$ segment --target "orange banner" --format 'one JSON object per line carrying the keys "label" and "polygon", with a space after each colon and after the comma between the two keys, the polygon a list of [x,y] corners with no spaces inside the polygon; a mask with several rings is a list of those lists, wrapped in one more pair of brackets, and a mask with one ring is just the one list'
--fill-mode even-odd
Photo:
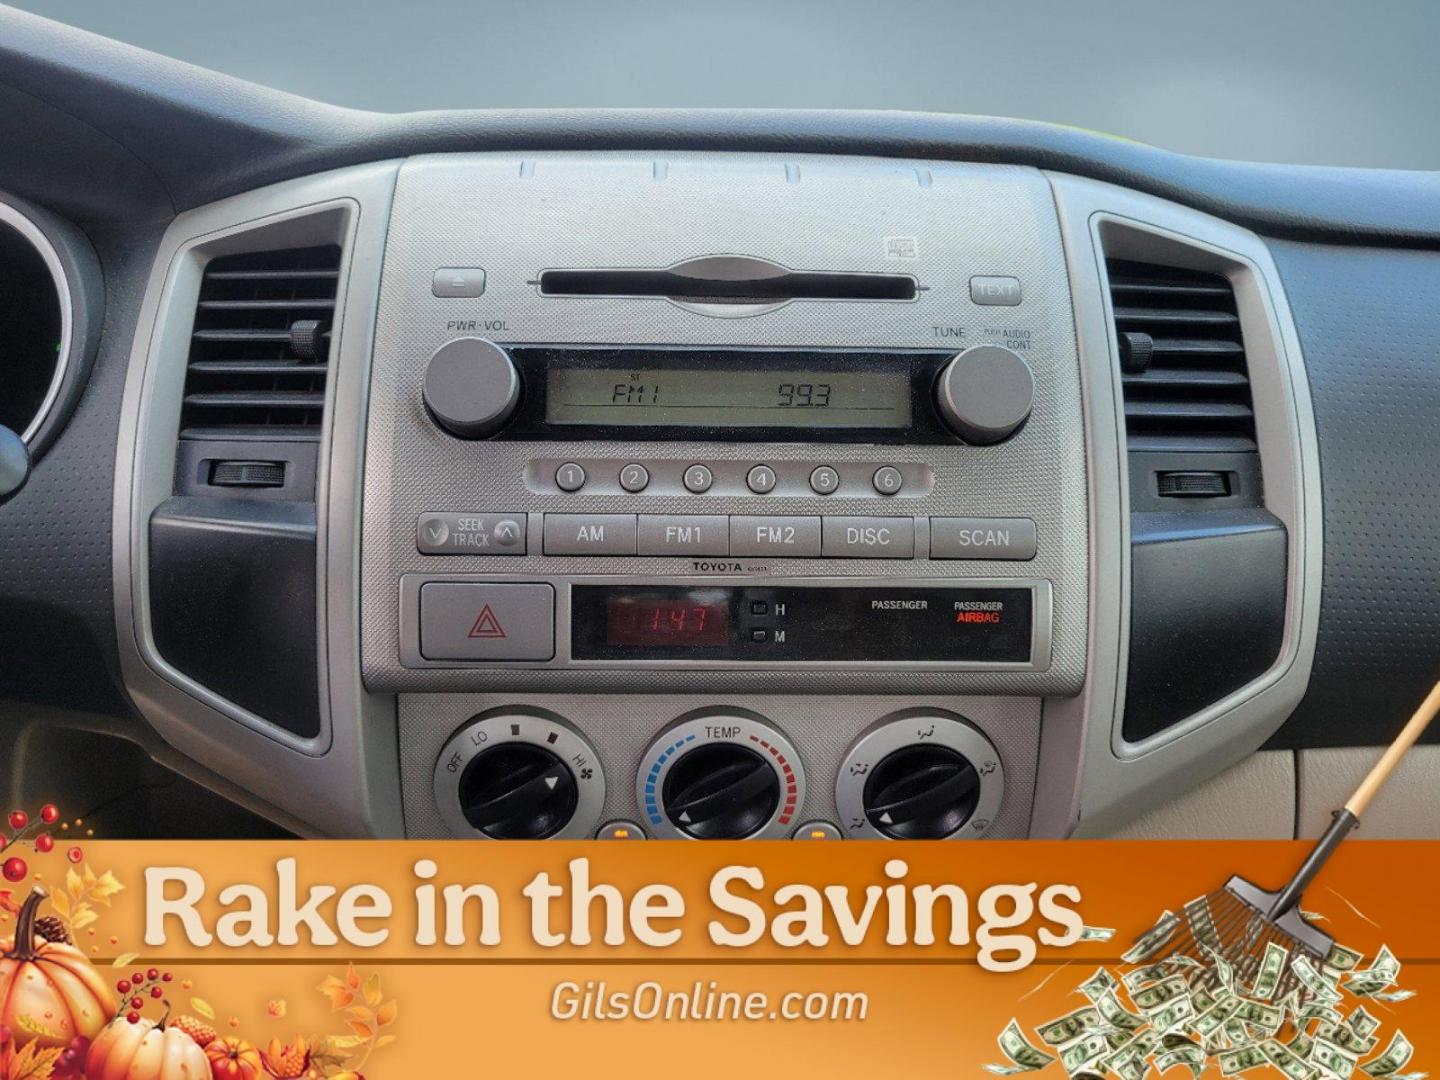
{"label": "orange banner", "polygon": [[[73,864],[62,850],[35,856],[4,898],[6,935],[25,917],[39,945],[0,963],[7,1070],[56,1050],[53,1076],[181,1076],[197,1073],[112,1071],[148,1052],[183,1060],[194,1046],[216,1078],[481,1076],[516,1071],[618,1076],[662,1060],[694,1077],[749,1075],[979,1075],[986,1063],[1012,1068],[996,1039],[1013,1017],[1030,1045],[1054,1057],[1045,1075],[1066,1072],[1061,1042],[1047,1043],[1036,1028],[1078,1010],[1076,1033],[1089,1021],[1078,985],[1104,966],[1117,980],[1132,970],[1120,956],[1162,913],[1219,888],[1233,872],[1271,889],[1283,884],[1307,847],[1288,843],[830,843],[90,842]],[[1433,917],[1440,843],[1353,841],[1341,849],[1302,903],[1317,927],[1374,963],[1386,946],[1401,972],[1362,1004],[1378,1024],[1361,1064],[1381,1057],[1378,1078],[1411,1076],[1440,1061],[1428,1036],[1440,1014],[1440,930]],[[1152,1066],[1180,1045],[1194,1017],[1144,1008],[1128,986],[1113,993],[1139,1021],[1176,1021],[1145,1057]],[[1383,1058],[1395,1030],[1406,1032],[1414,1052],[1393,1070]],[[1331,971],[1324,976],[1340,988],[1365,986]],[[1237,994],[1261,993],[1242,972]]]}

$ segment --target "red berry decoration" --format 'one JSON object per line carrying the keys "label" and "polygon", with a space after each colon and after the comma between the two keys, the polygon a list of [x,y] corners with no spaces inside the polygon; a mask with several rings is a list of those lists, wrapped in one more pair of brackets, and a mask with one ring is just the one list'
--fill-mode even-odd
{"label": "red berry decoration", "polygon": [[163,973],[162,978],[162,982],[169,982],[173,980],[173,973],[166,971],[168,972]]}
{"label": "red berry decoration", "polygon": [[9,818],[9,823],[12,829],[17,831],[25,829],[29,823],[29,818],[27,813],[21,810],[11,811]]}
{"label": "red berry decoration", "polygon": [[49,833],[41,833],[35,838],[34,845],[37,852],[44,853],[48,853],[54,849],[54,839]]}
{"label": "red berry decoration", "polygon": [[68,861],[74,864],[80,863],[84,857],[82,849],[78,846],[73,846],[67,850],[66,856]]}
{"label": "red berry decoration", "polygon": [[13,883],[18,883],[26,877],[28,872],[28,866],[25,860],[17,856],[5,860],[3,867],[3,875],[5,879]]}
{"label": "red berry decoration", "polygon": [[154,981],[158,979],[160,975],[159,969],[152,967],[146,971],[146,977],[148,981]]}
{"label": "red berry decoration", "polygon": [[162,987],[156,986],[151,989],[151,997],[158,1000],[162,997],[164,992]]}
{"label": "red berry decoration", "polygon": [[42,821],[47,824],[53,824],[59,819],[59,809],[53,804],[45,804],[40,811],[40,816]]}
{"label": "red berry decoration", "polygon": [[126,979],[120,979],[116,985],[117,991],[122,995],[128,994],[131,988],[130,982]]}
{"label": "red berry decoration", "polygon": [[130,1005],[132,1009],[142,1009],[145,1003],[143,997],[138,996],[131,998]]}
{"label": "red berry decoration", "polygon": [[136,972],[131,977],[131,981],[134,986],[139,987],[144,981],[144,975],[140,972]]}
{"label": "red berry decoration", "polygon": [[127,1021],[131,1024],[138,1024],[140,1017],[140,1013],[131,1010],[126,1017]]}

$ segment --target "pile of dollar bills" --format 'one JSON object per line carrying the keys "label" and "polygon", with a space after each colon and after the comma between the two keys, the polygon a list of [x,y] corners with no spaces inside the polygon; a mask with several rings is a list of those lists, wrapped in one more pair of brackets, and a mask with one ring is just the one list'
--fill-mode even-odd
{"label": "pile of dollar bills", "polygon": [[[1122,958],[1118,976],[1102,966],[1074,990],[1089,1003],[1034,1029],[1043,1049],[1029,1042],[1017,1020],[1012,1019],[997,1040],[1009,1063],[986,1065],[988,1072],[1005,1077],[1043,1069],[1057,1060],[1075,1080],[1101,1080],[1112,1073],[1124,1080],[1142,1080],[1152,1068],[1162,1073],[1182,1064],[1196,1077],[1213,1064],[1225,1077],[1272,1065],[1292,1080],[1348,1080],[1357,1069],[1375,1080],[1424,1080],[1426,1073],[1401,1073],[1413,1055],[1413,1047],[1397,1029],[1382,1052],[1372,1055],[1381,1041],[1381,1021],[1364,1007],[1366,1002],[1399,1002],[1414,995],[1396,985],[1402,965],[1386,946],[1365,967],[1363,953],[1336,944],[1319,964],[1268,941],[1252,980],[1245,985],[1222,954],[1199,939],[1195,956],[1174,953],[1157,958],[1185,919],[1168,912]],[[1114,931],[1086,927],[1086,940],[1108,940]],[[1201,900],[1185,906],[1191,921]]]}

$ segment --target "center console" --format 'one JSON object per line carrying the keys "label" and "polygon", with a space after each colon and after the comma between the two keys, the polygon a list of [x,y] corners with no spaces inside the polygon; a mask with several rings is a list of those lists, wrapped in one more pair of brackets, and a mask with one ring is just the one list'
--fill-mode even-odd
{"label": "center console", "polygon": [[[1160,200],[1030,167],[826,156],[545,152],[437,155],[338,171],[195,210],[177,219],[157,262],[127,395],[117,507],[117,602],[127,686],[165,739],[313,832],[481,838],[956,839],[1066,834],[1141,807],[1256,748],[1303,692],[1313,647],[1319,487],[1299,351],[1264,244],[1252,234]],[[227,640],[250,644],[217,653],[208,608],[241,597]],[[297,686],[279,702],[256,689]]]}

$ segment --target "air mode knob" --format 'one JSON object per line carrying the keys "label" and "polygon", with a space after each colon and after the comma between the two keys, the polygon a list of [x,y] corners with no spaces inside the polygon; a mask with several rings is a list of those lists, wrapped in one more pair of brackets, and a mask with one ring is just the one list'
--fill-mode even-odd
{"label": "air mode knob", "polygon": [[844,834],[855,838],[924,839],[959,839],[981,836],[990,828],[1002,804],[1004,780],[998,751],[977,727],[958,715],[928,709],[906,711],[884,718],[861,735],[843,759],[836,785],[836,801]]}
{"label": "air mode knob", "polygon": [[520,400],[520,377],[512,359],[500,346],[481,338],[468,337],[449,341],[431,356],[424,379],[423,396],[427,409],[440,426],[457,437],[469,439],[485,438],[499,431],[512,415]]}
{"label": "air mode knob", "polygon": [[1025,360],[1010,350],[996,345],[977,345],[956,355],[940,373],[935,388],[936,405],[944,421],[953,432],[970,443],[984,445],[1001,442],[1019,430],[1031,414],[1034,392],[1033,372]]}
{"label": "air mode knob", "polygon": [[756,714],[735,710],[722,713],[707,712],[683,717],[661,734],[645,753],[637,778],[637,799],[646,825],[659,838],[721,839],[784,838],[792,831],[804,799],[804,778],[797,750],[782,733]]}
{"label": "air mode knob", "polygon": [[435,799],[441,816],[456,836],[494,839],[588,838],[598,822],[604,800],[604,779],[598,756],[588,741],[560,717],[543,711],[523,712],[501,710],[476,717],[454,735],[442,751],[434,773]]}

